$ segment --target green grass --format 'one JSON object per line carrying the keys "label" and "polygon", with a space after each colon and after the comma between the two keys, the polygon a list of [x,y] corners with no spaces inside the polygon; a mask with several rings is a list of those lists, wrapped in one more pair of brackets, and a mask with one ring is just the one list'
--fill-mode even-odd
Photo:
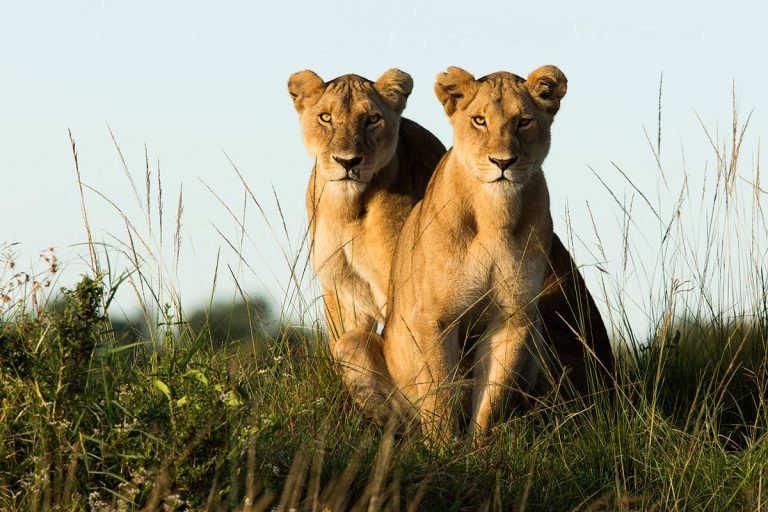
{"label": "green grass", "polygon": [[[163,247],[126,220],[130,240],[113,246],[132,263],[127,274],[116,271],[108,248],[93,244],[85,215],[93,271],[72,289],[53,292],[58,263],[49,253],[47,271],[26,277],[11,265],[12,247],[5,247],[0,287],[0,510],[347,510],[766,510],[767,494],[768,304],[764,271],[766,230],[758,175],[745,185],[735,178],[743,131],[735,116],[732,142],[714,143],[717,176],[693,194],[686,179],[679,193],[666,186],[674,200],[666,213],[638,192],[660,222],[656,271],[644,269],[656,292],[647,314],[654,326],[646,336],[630,329],[623,276],[604,276],[601,290],[617,347],[616,390],[610,394],[599,388],[591,399],[569,401],[551,395],[497,426],[485,447],[473,447],[460,440],[437,451],[426,449],[418,433],[376,427],[364,418],[343,389],[326,352],[321,330],[265,321],[266,305],[242,293],[229,321],[219,305],[211,304],[206,312],[185,314],[162,260]],[[116,288],[132,285],[145,315],[138,327],[108,319]],[[632,254],[632,203],[618,204],[625,217],[624,269],[640,266]],[[179,196],[172,259],[178,261],[182,205]],[[301,305],[287,303],[278,316],[289,319]],[[147,168],[146,217],[150,220],[149,172]]]}
{"label": "green grass", "polygon": [[[619,358],[619,390],[613,398],[566,403],[555,397],[497,427],[488,446],[478,449],[459,443],[436,453],[425,449],[418,435],[395,433],[372,426],[352,405],[324,353],[313,349],[320,341],[309,336],[262,339],[257,347],[245,343],[218,349],[186,327],[174,335],[177,341],[162,347],[146,341],[117,347],[97,302],[102,292],[98,282],[85,277],[74,291],[65,292],[65,307],[49,316],[18,315],[2,326],[0,509],[99,508],[130,510],[161,507],[196,510],[285,508],[318,509],[367,508],[372,501],[385,509],[472,510],[485,506],[501,510],[612,510],[616,509],[759,510],[768,504],[762,490],[767,461],[765,400],[766,364],[757,354],[764,354],[767,323],[747,326],[682,322],[665,354],[653,347]],[[701,352],[699,340],[745,341],[740,364],[730,364],[735,350]]]}

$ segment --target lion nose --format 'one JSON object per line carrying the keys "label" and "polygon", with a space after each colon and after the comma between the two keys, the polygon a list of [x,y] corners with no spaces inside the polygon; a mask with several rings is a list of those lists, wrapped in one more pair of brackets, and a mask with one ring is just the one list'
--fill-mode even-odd
{"label": "lion nose", "polygon": [[341,158],[333,155],[333,159],[339,163],[346,171],[349,171],[362,162],[362,156],[356,156],[352,158],[348,159]]}
{"label": "lion nose", "polygon": [[489,156],[489,160],[501,170],[502,172],[511,166],[515,164],[518,159],[517,155],[507,159],[500,159],[494,158]]}

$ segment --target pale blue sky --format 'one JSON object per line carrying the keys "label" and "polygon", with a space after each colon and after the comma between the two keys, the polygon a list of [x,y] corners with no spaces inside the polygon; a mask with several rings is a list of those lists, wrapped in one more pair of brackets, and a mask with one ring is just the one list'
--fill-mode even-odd
{"label": "pale blue sky", "polygon": [[[284,86],[290,73],[308,67],[327,79],[350,71],[374,79],[391,66],[411,73],[416,84],[405,114],[428,128],[450,146],[451,128],[431,90],[435,74],[453,64],[480,75],[503,69],[524,75],[542,64],[557,64],[569,78],[569,89],[554,127],[552,151],[545,165],[556,228],[564,231],[566,204],[570,207],[573,230],[585,243],[576,247],[580,264],[595,264],[595,238],[584,202],[589,201],[610,255],[620,251],[618,209],[587,166],[601,174],[621,199],[632,191],[609,163],[615,160],[640,188],[663,201],[666,195],[657,193],[658,173],[643,132],[644,126],[655,138],[659,75],[664,72],[662,154],[673,182],[681,166],[681,147],[685,150],[687,171],[694,173],[713,158],[694,112],[711,128],[729,126],[732,80],[744,111],[755,110],[749,137],[749,158],[755,157],[758,137],[767,133],[766,97],[768,40],[764,30],[768,12],[763,2],[434,2],[246,2],[152,1],[113,1],[5,2],[0,19],[0,167],[4,192],[0,241],[21,241],[19,267],[26,267],[44,247],[57,246],[68,267],[65,283],[84,270],[71,246],[85,239],[66,128],[71,129],[77,142],[83,179],[125,209],[137,224],[142,220],[106,127],[112,127],[132,172],[142,183],[146,142],[154,174],[158,158],[165,183],[166,224],[172,225],[179,184],[183,183],[185,208],[179,287],[186,303],[193,304],[208,296],[217,249],[221,248],[221,262],[237,267],[237,259],[213,226],[232,236],[237,227],[203,182],[239,211],[244,193],[222,150],[239,166],[278,232],[279,245],[251,204],[247,214],[247,231],[256,244],[245,244],[245,256],[257,272],[243,272],[240,283],[252,292],[267,290],[279,301],[289,277],[279,246],[295,251],[305,225],[304,189],[312,163],[301,144],[297,118]],[[125,230],[118,214],[93,192],[85,196],[96,239],[110,241],[109,233],[125,239]],[[282,236],[272,186],[285,214],[290,243]],[[223,271],[218,280],[222,293],[232,289],[230,277]],[[130,309],[130,295],[121,297],[123,306]],[[618,262],[608,257],[607,269]]]}

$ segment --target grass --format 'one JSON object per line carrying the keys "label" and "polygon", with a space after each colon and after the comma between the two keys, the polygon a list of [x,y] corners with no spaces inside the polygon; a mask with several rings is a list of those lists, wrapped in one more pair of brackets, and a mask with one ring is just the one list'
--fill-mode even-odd
{"label": "grass", "polygon": [[[48,252],[45,272],[24,274],[13,266],[13,247],[5,247],[0,295],[4,304],[0,328],[0,510],[346,510],[764,510],[768,507],[767,474],[768,312],[765,269],[753,263],[766,260],[766,232],[758,164],[751,179],[739,179],[738,158],[745,127],[736,118],[723,146],[712,135],[716,176],[693,193],[687,175],[666,212],[637,190],[639,198],[659,221],[658,260],[650,265],[652,330],[648,336],[631,330],[623,290],[626,276],[605,275],[601,286],[617,346],[616,393],[610,397],[600,391],[588,401],[550,396],[495,428],[490,443],[479,449],[460,442],[436,452],[427,450],[417,435],[374,426],[361,415],[344,390],[328,358],[320,329],[287,326],[288,304],[274,323],[265,321],[266,307],[243,292],[230,314],[213,303],[203,312],[186,314],[172,288],[173,265],[162,264],[162,238],[143,233],[125,217],[128,238],[109,248],[89,243],[93,271],[70,290],[54,291],[59,262]],[[130,285],[142,306],[144,325],[127,335],[107,314],[117,288]],[[626,223],[623,259],[633,267],[632,223],[636,206],[617,201]],[[173,261],[178,262],[182,204],[180,194],[172,243]],[[109,249],[127,256],[132,265],[125,274],[113,269]],[[157,181],[157,212],[162,220],[161,182]],[[146,168],[146,211],[149,219],[150,179]]]}

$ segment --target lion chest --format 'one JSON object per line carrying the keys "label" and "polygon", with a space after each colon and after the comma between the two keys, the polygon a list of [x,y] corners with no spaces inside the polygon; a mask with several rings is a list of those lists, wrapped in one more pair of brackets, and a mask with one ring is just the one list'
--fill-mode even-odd
{"label": "lion chest", "polygon": [[546,260],[541,250],[528,243],[506,236],[502,233],[492,233],[487,236],[479,236],[469,245],[465,268],[467,276],[468,288],[472,290],[471,295],[479,299],[483,297],[507,314],[512,314],[519,311],[534,300],[541,291]]}
{"label": "lion chest", "polygon": [[386,290],[378,271],[379,263],[374,248],[369,242],[364,225],[361,221],[335,222],[331,219],[319,219],[313,237],[313,267],[324,286],[338,290],[343,295],[355,296],[368,295],[378,310],[382,310],[386,301]]}

